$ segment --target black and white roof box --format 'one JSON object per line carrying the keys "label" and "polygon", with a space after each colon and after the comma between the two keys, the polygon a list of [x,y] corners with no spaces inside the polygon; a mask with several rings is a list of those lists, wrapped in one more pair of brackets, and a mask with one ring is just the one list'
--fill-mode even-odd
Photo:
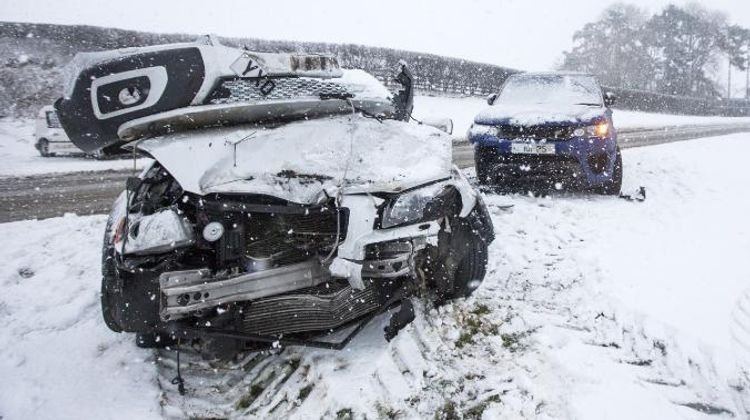
{"label": "black and white roof box", "polygon": [[[367,90],[348,83],[335,57],[320,55],[259,53],[223,46],[211,35],[192,43],[186,43],[78,54],[67,69],[71,75],[63,97],[54,103],[61,122],[70,139],[85,152],[119,145],[143,135],[152,128],[154,132],[169,130],[171,126],[200,121],[201,126],[253,122],[275,117],[274,106],[287,117],[318,112],[324,113],[351,110],[350,99],[369,95]],[[390,112],[390,104],[381,98],[383,114]],[[338,99],[334,101],[321,100],[327,98]]]}

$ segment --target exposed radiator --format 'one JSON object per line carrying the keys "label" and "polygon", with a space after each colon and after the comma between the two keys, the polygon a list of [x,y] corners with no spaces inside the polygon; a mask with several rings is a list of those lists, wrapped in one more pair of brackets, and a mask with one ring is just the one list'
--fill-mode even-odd
{"label": "exposed radiator", "polygon": [[358,291],[347,286],[339,290],[325,295],[291,294],[258,300],[247,306],[243,312],[242,331],[246,333],[269,335],[295,333],[313,331],[322,331],[335,328],[343,325],[377,309],[379,306],[376,289],[371,287]]}

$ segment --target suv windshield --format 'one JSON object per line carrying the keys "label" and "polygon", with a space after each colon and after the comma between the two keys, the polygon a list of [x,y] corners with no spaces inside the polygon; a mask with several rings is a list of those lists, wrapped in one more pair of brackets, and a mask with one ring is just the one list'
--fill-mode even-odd
{"label": "suv windshield", "polygon": [[602,106],[601,91],[596,81],[591,76],[577,75],[522,75],[509,78],[493,105],[518,105],[541,104],[579,105]]}

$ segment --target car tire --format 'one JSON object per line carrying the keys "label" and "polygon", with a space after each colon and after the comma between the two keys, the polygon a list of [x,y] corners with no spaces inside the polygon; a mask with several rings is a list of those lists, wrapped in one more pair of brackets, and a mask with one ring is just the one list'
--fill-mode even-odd
{"label": "car tire", "polygon": [[54,156],[54,153],[50,153],[49,150],[49,142],[48,140],[43,138],[38,141],[37,146],[41,156],[43,157],[47,157]]}
{"label": "car tire", "polygon": [[476,290],[483,280],[486,274],[488,259],[488,251],[487,244],[482,239],[473,234],[471,239],[467,244],[466,251],[458,264],[454,277],[452,294],[448,297],[452,299],[469,296]]}
{"label": "car tire", "polygon": [[488,258],[488,243],[472,230],[468,223],[462,221],[453,227],[453,231],[450,235],[449,250],[436,272],[435,281],[438,293],[436,304],[440,305],[449,300],[470,296],[482,282],[486,273]]}
{"label": "car tire", "polygon": [[613,172],[611,180],[606,181],[598,192],[604,195],[619,195],[621,191],[623,174],[623,168],[621,152],[618,146],[616,149],[616,155],[614,165]]}
{"label": "car tire", "polygon": [[101,309],[103,318],[106,325],[109,329],[115,332],[122,332],[122,328],[116,320],[115,313],[118,306],[116,301],[117,297],[117,283],[118,285],[116,270],[114,262],[114,249],[109,242],[108,233],[111,228],[112,221],[108,221],[106,225],[102,251],[102,271],[101,294]]}

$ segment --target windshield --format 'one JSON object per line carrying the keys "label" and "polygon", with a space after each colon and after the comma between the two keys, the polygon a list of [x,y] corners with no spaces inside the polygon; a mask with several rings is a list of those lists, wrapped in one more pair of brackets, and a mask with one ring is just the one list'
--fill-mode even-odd
{"label": "windshield", "polygon": [[589,76],[563,75],[522,75],[509,78],[493,105],[525,105],[534,104],[591,105],[602,106],[602,100],[600,88],[594,79]]}

